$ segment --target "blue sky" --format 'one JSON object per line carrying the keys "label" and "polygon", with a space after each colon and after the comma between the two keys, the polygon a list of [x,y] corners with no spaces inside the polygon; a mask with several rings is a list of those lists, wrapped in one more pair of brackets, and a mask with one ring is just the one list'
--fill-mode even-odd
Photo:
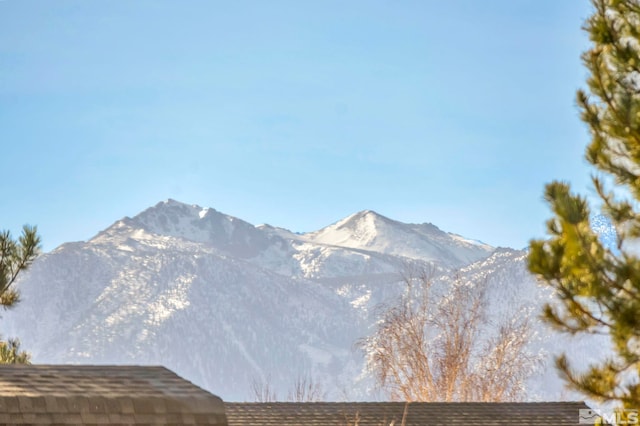
{"label": "blue sky", "polygon": [[0,136],[3,178],[0,182],[0,227],[17,233],[24,223],[37,224],[47,251],[66,241],[86,240],[124,216],[131,216],[167,198],[214,208],[256,224],[267,223],[300,232],[318,229],[364,208],[406,222],[431,222],[445,230],[496,245],[523,248],[530,238],[543,236],[548,210],[542,199],[543,185],[553,179],[568,180],[584,193],[591,171],[581,156],[589,139],[575,106],[575,90],[584,86],[586,73],[578,57],[589,45],[581,27],[590,10],[589,1],[527,0],[368,0],[340,1],[84,0],[0,0]]}

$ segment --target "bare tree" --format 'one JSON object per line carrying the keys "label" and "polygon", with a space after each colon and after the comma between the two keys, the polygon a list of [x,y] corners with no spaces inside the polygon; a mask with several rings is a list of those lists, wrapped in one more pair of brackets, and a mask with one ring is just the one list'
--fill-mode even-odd
{"label": "bare tree", "polygon": [[254,378],[251,382],[250,389],[251,396],[254,402],[276,402],[278,399],[275,389],[272,388],[270,377],[267,377],[267,379],[263,381],[263,380]]}
{"label": "bare tree", "polygon": [[309,375],[299,375],[296,379],[291,390],[289,391],[287,400],[291,402],[315,402],[324,401],[326,394],[323,390],[321,383],[313,380]]}
{"label": "bare tree", "polygon": [[528,314],[521,313],[515,318],[505,319],[499,324],[489,324],[486,299],[486,283],[468,283],[457,276],[442,294],[435,292],[431,273],[424,272],[405,278],[406,289],[398,302],[383,307],[374,334],[357,342],[367,357],[366,367],[373,375],[379,387],[387,391],[391,399],[410,401],[498,401],[517,400],[523,397],[525,379],[533,372],[540,357],[527,351],[527,345],[533,335]]}
{"label": "bare tree", "polygon": [[[322,401],[326,398],[326,393],[323,389],[321,383],[306,375],[300,374],[294,381],[287,395],[286,401],[291,402],[317,402]],[[279,401],[277,394],[271,383],[271,379],[268,375],[265,381],[253,378],[250,387],[251,396],[254,402],[274,402]]]}

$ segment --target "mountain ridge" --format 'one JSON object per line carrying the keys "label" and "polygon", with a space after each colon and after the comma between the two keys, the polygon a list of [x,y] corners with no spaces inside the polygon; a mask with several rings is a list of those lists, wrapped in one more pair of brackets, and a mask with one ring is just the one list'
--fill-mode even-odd
{"label": "mountain ridge", "polygon": [[[115,363],[162,364],[227,400],[247,400],[253,380],[267,380],[283,396],[293,381],[291,374],[306,374],[335,391],[329,396],[336,399],[348,388],[351,399],[371,399],[372,379],[363,373],[363,354],[353,350],[353,342],[369,333],[376,320],[376,306],[399,295],[406,271],[429,269],[442,278],[455,271],[470,280],[485,280],[490,284],[490,315],[515,315],[514,308],[531,309],[549,297],[525,270],[525,252],[512,249],[498,249],[443,231],[431,224],[404,224],[369,210],[358,212],[319,230],[301,235],[268,225],[254,225],[212,209],[167,199],[132,217],[121,218],[86,242],[65,243],[38,259],[17,284],[24,301],[16,310],[7,312],[1,320],[6,334],[19,336],[37,363]],[[536,395],[557,395],[560,383],[546,376],[543,381],[533,381],[530,387]],[[551,340],[538,347],[561,347],[561,340]]]}

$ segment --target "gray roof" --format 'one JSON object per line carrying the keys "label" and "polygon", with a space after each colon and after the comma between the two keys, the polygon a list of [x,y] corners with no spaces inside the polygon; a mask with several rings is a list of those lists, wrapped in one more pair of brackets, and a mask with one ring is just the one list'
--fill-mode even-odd
{"label": "gray roof", "polygon": [[168,424],[185,425],[227,425],[222,400],[162,367],[151,366],[22,365],[0,365],[0,424],[117,424],[128,425],[149,424],[164,425]]}
{"label": "gray roof", "polygon": [[534,426],[558,426],[579,425],[579,409],[589,409],[583,402],[492,403],[436,403],[414,402],[407,405],[403,402],[351,402],[283,403],[224,403],[229,426],[289,426],[298,425],[321,426],[401,426],[406,405],[406,425],[436,426],[503,425]]}

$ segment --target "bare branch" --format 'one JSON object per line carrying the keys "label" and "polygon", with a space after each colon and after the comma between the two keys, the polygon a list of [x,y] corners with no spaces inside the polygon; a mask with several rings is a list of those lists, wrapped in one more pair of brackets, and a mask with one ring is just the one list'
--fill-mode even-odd
{"label": "bare branch", "polygon": [[[467,283],[459,276],[455,276],[444,293],[435,298],[434,283],[429,274],[419,274],[417,278],[405,277],[405,291],[402,298],[382,311],[376,331],[370,336],[361,340],[357,343],[367,356],[367,368],[373,375],[379,388],[386,390],[392,400],[419,401],[494,401],[517,400],[522,397],[524,380],[533,372],[538,357],[527,352],[527,345],[532,334],[529,312],[515,319],[506,318],[499,324],[487,324],[486,283]],[[487,338],[490,326],[499,331]]]}

